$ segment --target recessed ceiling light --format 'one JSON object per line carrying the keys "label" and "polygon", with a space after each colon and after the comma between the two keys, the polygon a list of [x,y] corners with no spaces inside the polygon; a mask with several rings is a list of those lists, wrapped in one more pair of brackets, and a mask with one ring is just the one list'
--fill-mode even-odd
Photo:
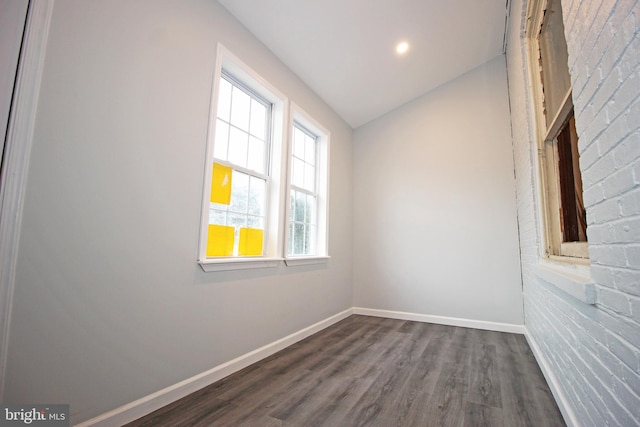
{"label": "recessed ceiling light", "polygon": [[396,47],[396,52],[401,55],[406,53],[409,49],[409,44],[405,41],[398,43]]}

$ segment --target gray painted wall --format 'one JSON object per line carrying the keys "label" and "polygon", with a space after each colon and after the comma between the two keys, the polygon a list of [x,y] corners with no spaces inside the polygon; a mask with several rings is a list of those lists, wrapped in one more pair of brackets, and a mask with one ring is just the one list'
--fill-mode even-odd
{"label": "gray painted wall", "polygon": [[[304,328],[352,306],[351,215],[352,131],[341,119],[215,1],[195,0],[177,2],[168,0],[88,2],[81,0],[56,0],[51,26],[27,186],[16,281],[5,396],[7,402],[50,402],[71,403],[72,423],[80,422],[167,387]],[[217,41],[221,43],[331,131],[331,165],[330,260],[327,265],[205,274],[196,263],[209,103]]]}
{"label": "gray painted wall", "polygon": [[515,195],[505,60],[500,56],[489,62],[388,114],[356,130],[354,134],[354,252],[354,306],[470,320],[522,325],[523,321]]}

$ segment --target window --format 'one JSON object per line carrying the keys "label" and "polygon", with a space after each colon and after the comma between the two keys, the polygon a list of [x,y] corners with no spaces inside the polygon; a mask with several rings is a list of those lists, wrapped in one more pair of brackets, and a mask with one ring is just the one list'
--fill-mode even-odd
{"label": "window", "polygon": [[289,160],[289,195],[286,255],[288,265],[295,262],[293,258],[325,257],[327,253],[326,236],[327,208],[327,175],[329,134],[294,105]]}
{"label": "window", "polygon": [[532,79],[536,106],[537,130],[540,159],[540,169],[546,248],[546,255],[564,260],[588,259],[588,250],[586,232],[586,215],[582,195],[582,183],[579,165],[578,138],[576,130],[572,99],[571,82],[568,67],[568,58],[560,0],[549,0],[538,2],[530,2],[528,26],[527,30]]}
{"label": "window", "polygon": [[[205,271],[214,271],[277,266],[284,259],[288,265],[322,262],[327,259],[328,160],[329,133],[299,108],[287,102],[285,97],[221,46],[219,45],[214,79],[206,157],[206,165],[198,262]],[[290,122],[285,135],[285,116]]]}
{"label": "window", "polygon": [[213,95],[207,151],[207,166],[202,218],[199,262],[206,271],[259,267],[274,265],[281,259],[281,242],[279,226],[281,219],[282,155],[285,99],[245,65],[223,48],[219,48]]}

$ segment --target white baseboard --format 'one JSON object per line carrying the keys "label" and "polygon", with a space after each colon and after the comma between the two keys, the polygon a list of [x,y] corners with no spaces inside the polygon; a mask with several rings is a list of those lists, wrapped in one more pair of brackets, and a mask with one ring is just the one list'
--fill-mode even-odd
{"label": "white baseboard", "polygon": [[535,340],[525,328],[525,337],[544,376],[547,382],[567,426],[570,427],[579,427],[579,423],[574,411],[568,403],[565,395],[560,386],[557,378],[550,367],[540,348]]}
{"label": "white baseboard", "polygon": [[287,347],[348,317],[354,312],[351,308],[337,314],[283,338],[202,373],[171,386],[84,422],[76,425],[82,427],[110,427],[129,423],[169,404],[226,377]]}
{"label": "white baseboard", "polygon": [[356,314],[404,320],[438,324],[450,326],[455,326],[510,333],[524,334],[525,330],[524,325],[511,324],[494,322],[465,319],[413,313],[364,308],[360,307],[353,307],[353,313]]}
{"label": "white baseboard", "polygon": [[273,342],[230,361],[159,391],[86,421],[76,425],[78,427],[110,427],[129,423],[224,378],[283,349],[348,317],[353,314],[381,317],[479,329],[513,333],[524,334],[525,330],[523,325],[508,324],[403,312],[353,307],[321,321],[281,339]]}

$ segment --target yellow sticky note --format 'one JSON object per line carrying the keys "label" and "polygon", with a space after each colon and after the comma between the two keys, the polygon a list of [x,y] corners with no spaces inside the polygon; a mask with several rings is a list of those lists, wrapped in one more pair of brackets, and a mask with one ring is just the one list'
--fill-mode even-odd
{"label": "yellow sticky note", "polygon": [[260,256],[263,252],[263,230],[252,228],[240,228],[238,254],[241,256]]}
{"label": "yellow sticky note", "polygon": [[207,248],[206,254],[208,257],[221,256],[233,256],[234,240],[234,226],[226,226],[210,224],[208,227]]}
{"label": "yellow sticky note", "polygon": [[214,162],[213,167],[211,194],[211,202],[228,205],[230,204],[232,183],[232,168]]}

